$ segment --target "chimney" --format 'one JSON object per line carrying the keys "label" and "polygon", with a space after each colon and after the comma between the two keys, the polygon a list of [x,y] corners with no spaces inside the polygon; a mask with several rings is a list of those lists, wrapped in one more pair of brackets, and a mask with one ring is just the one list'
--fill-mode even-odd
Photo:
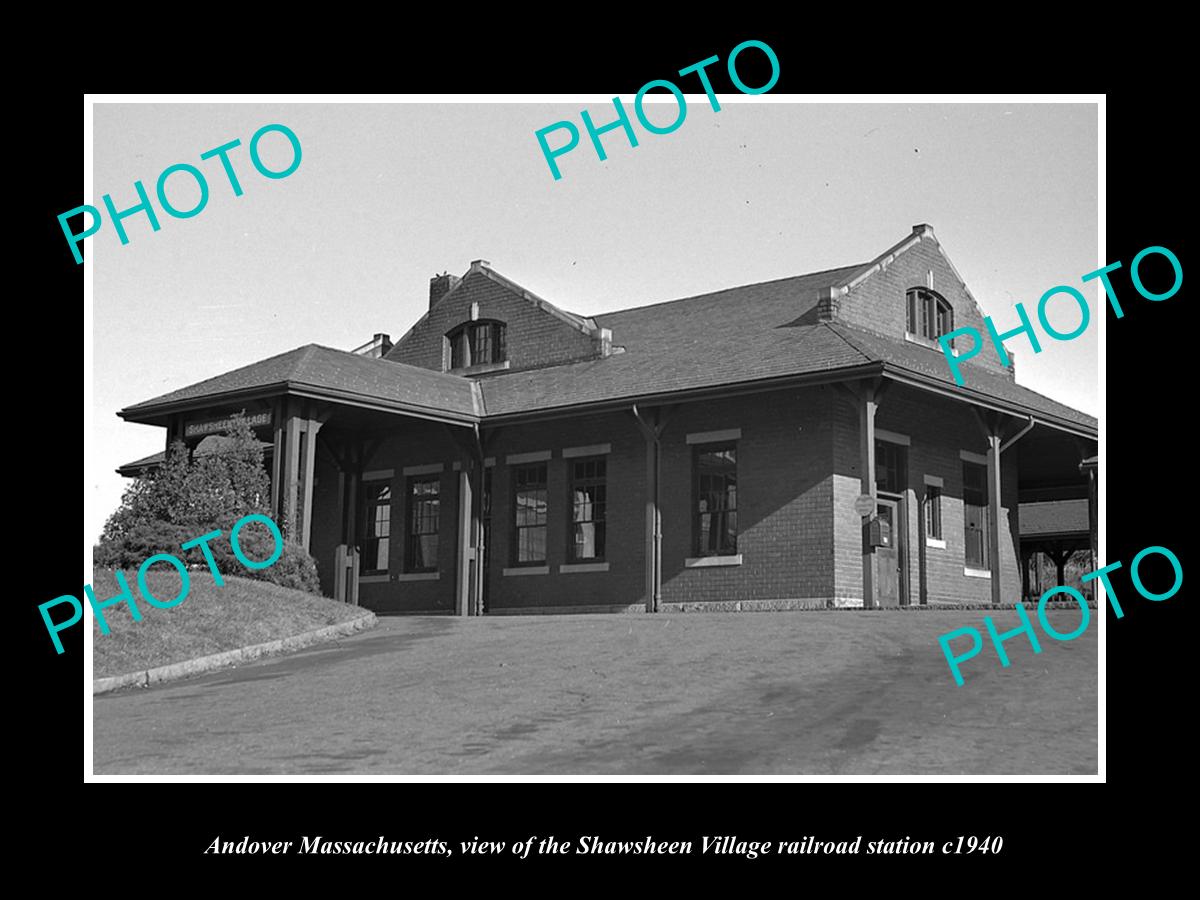
{"label": "chimney", "polygon": [[389,335],[385,333],[375,333],[371,341],[351,351],[353,353],[371,358],[382,358],[392,349],[393,345]]}
{"label": "chimney", "polygon": [[934,236],[932,226],[928,224],[917,224],[912,226],[912,233],[918,235],[923,235],[927,234],[932,237]]}
{"label": "chimney", "polygon": [[839,317],[840,305],[840,298],[843,292],[842,288],[830,286],[820,288],[818,293],[817,312],[818,321],[833,321]]}
{"label": "chimney", "polygon": [[440,275],[436,275],[430,280],[429,299],[430,309],[446,294],[455,288],[459,283],[461,279],[457,276],[444,273]]}

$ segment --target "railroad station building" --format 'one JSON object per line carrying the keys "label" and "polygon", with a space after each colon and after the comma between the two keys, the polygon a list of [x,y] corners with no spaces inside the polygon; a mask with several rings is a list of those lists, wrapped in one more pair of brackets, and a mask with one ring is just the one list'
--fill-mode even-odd
{"label": "railroad station building", "polygon": [[[353,352],[309,344],[120,410],[127,421],[158,425],[198,453],[231,415],[245,413],[264,445],[275,518],[316,558],[325,594],[384,613],[500,614],[1011,603],[1033,591],[1029,576],[1035,555],[1094,549],[1096,419],[1021,386],[990,349],[961,364],[966,384],[957,387],[935,338],[963,325],[985,332],[982,312],[927,224],[868,262],[591,316],[568,311],[476,259],[462,276],[442,274],[429,281],[428,310],[395,344],[383,333]],[[161,463],[160,453],[118,470],[131,476]]]}

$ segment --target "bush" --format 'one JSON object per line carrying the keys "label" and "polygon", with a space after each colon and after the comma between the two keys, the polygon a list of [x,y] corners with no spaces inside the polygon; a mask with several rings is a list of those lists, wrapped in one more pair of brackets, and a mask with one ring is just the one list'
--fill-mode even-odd
{"label": "bush", "polygon": [[133,522],[119,534],[100,541],[93,549],[93,560],[95,566],[113,569],[128,569],[135,570],[150,556],[161,553],[167,553],[183,558],[184,553],[180,548],[181,544],[197,536],[187,528],[159,520]]}
{"label": "bush", "polygon": [[[271,493],[261,448],[250,427],[238,415],[214,452],[191,459],[181,441],[172,446],[162,467],[137,479],[127,488],[117,511],[109,518],[93,555],[97,567],[137,569],[150,556],[163,553],[181,558],[192,568],[208,569],[208,563],[200,546],[184,551],[180,545],[218,529],[222,536],[207,543],[218,573],[242,576],[314,593],[321,593],[315,559],[298,545],[286,539],[280,558],[267,568],[257,570],[246,567],[234,555],[230,541],[231,528],[240,519],[250,514],[271,515],[266,504]],[[256,561],[268,559],[276,549],[273,536],[266,526],[255,522],[240,529],[238,545],[244,556]],[[292,532],[286,524],[282,530],[286,536]]]}
{"label": "bush", "polygon": [[[181,545],[215,529],[190,528],[160,521],[133,524],[120,538],[100,542],[94,549],[94,564],[102,568],[137,570],[144,561],[155,554],[171,554],[184,561],[190,569],[208,571],[210,567],[200,546],[182,550]],[[286,540],[279,559],[266,569],[253,569],[243,564],[233,551],[230,535],[235,519],[220,523],[221,536],[206,542],[216,569],[220,574],[240,576],[312,593],[320,594],[319,576],[314,558],[295,543]],[[275,538],[262,523],[250,523],[239,530],[238,544],[243,556],[258,563],[267,559],[275,552]]]}

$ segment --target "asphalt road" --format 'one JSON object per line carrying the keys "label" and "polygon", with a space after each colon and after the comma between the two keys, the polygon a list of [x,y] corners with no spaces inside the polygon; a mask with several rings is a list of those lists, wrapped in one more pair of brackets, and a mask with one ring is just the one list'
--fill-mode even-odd
{"label": "asphalt road", "polygon": [[[378,628],[339,642],[169,685],[94,697],[94,770],[96,774],[777,774],[1095,774],[1097,765],[1097,615],[1085,635],[1065,644],[1043,637],[1040,656],[1021,637],[1006,643],[1013,664],[1004,670],[990,647],[963,666],[967,684],[956,687],[937,642],[937,635],[968,624],[982,629],[982,613],[963,611],[550,616],[468,619],[430,617],[382,619]],[[1050,612],[1051,623],[1063,634],[1075,629],[1079,612]],[[1015,614],[994,615],[1001,632],[1017,625]]]}

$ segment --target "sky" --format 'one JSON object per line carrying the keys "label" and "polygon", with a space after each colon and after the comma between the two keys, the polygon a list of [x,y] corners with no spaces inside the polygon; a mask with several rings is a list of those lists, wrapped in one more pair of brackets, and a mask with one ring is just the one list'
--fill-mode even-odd
{"label": "sky", "polygon": [[[640,144],[634,149],[619,129],[602,136],[609,159],[598,160],[578,115],[586,107],[598,126],[615,118],[610,100],[565,103],[167,104],[96,103],[93,110],[93,206],[109,193],[118,211],[137,204],[134,181],[141,180],[152,197],[159,174],[171,164],[190,163],[205,173],[211,193],[206,207],[191,219],[170,218],[153,199],[161,229],[155,233],[143,213],[123,220],[130,242],[123,246],[109,220],[84,246],[93,263],[93,426],[86,455],[87,533],[97,537],[127,484],[114,468],[164,448],[164,429],[124,422],[115,415],[120,408],[311,342],[350,350],[383,331],[398,339],[425,313],[430,276],[446,271],[462,275],[476,258],[561,308],[589,315],[871,260],[910,233],[913,224],[928,223],[982,308],[1004,331],[1018,324],[1014,304],[1022,301],[1034,319],[1040,295],[1060,283],[1082,289],[1094,314],[1087,332],[1068,343],[1047,340],[1036,356],[1022,337],[1014,344],[1018,383],[1098,417],[1097,317],[1103,309],[1094,281],[1085,290],[1079,277],[1110,261],[1097,258],[1097,114],[1095,104],[818,104],[722,95],[717,113],[702,94],[689,96],[685,122],[670,135],[650,135],[633,120]],[[247,147],[258,128],[276,122],[292,128],[303,146],[300,166],[285,179],[265,179],[252,167]],[[560,120],[572,120],[582,133],[579,147],[557,159],[563,178],[554,180],[534,136],[536,131]],[[236,198],[218,160],[200,161],[200,153],[240,138],[230,157],[245,193]],[[279,170],[292,160],[287,139],[272,132],[259,145],[265,166]],[[195,206],[199,190],[186,174],[170,177],[167,197],[180,210]],[[1063,332],[1078,324],[1066,303],[1049,318]],[[677,112],[670,96],[650,119],[666,125]]]}

